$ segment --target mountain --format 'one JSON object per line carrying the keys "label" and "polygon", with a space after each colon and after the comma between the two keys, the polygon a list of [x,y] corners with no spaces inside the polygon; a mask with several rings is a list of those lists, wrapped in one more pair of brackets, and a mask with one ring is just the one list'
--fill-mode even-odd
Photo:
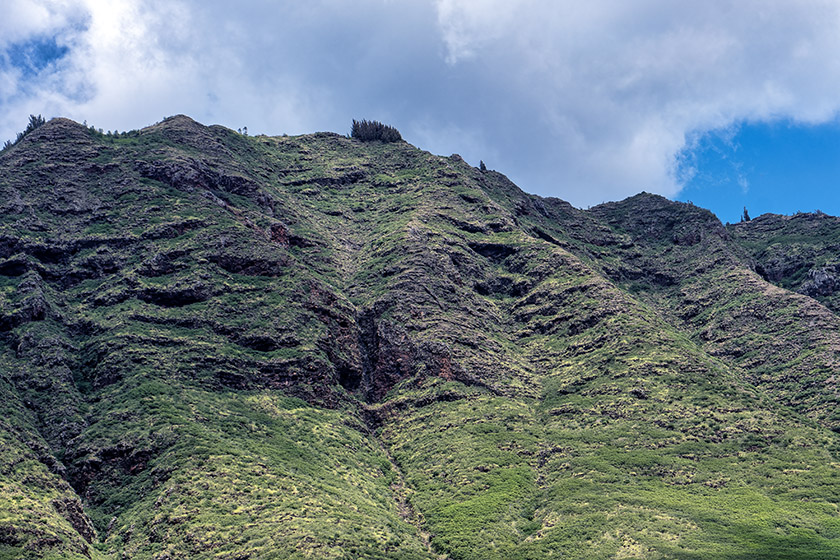
{"label": "mountain", "polygon": [[474,168],[457,156],[437,157],[404,143],[365,142],[330,133],[288,137],[250,137],[178,116],[139,131],[107,135],[65,119],[51,119],[0,154],[0,558],[255,559],[259,558],[528,559],[554,558],[840,559],[840,421],[837,371],[840,349],[838,219],[824,215],[766,216],[725,228],[709,211],[648,194],[582,211],[558,199],[527,195],[498,172]]}

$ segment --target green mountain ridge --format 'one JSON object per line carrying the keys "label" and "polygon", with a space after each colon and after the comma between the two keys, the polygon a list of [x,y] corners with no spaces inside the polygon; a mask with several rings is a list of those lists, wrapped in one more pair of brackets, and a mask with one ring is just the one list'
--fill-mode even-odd
{"label": "green mountain ridge", "polygon": [[500,173],[473,168],[457,156],[437,157],[404,143],[363,142],[327,132],[293,137],[250,137],[178,116],[133,133],[106,136],[66,119],[52,119],[0,155],[0,558],[404,558],[473,559],[544,558],[827,559],[840,557],[840,421],[837,380],[840,324],[837,218],[823,215],[769,216],[725,227],[707,210],[645,194],[583,211],[557,199],[527,195]]}

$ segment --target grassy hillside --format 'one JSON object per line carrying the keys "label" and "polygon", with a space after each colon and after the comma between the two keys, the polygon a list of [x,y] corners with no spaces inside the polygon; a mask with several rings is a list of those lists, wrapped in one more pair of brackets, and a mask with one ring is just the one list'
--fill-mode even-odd
{"label": "grassy hillside", "polygon": [[137,132],[106,136],[64,119],[52,120],[0,154],[0,433],[0,558],[641,558],[840,558],[840,481],[835,353],[837,317],[812,298],[771,284],[755,272],[755,248],[703,210],[647,195],[585,211],[524,193],[499,173],[474,169],[458,157],[436,157],[404,143],[362,142],[326,132],[298,137],[248,137],[178,116]]}

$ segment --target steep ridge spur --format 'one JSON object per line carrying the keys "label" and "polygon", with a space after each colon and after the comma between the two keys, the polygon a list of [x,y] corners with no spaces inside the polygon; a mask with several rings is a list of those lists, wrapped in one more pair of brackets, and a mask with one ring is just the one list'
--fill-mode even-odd
{"label": "steep ridge spur", "polygon": [[812,299],[770,285],[751,269],[753,258],[707,211],[646,195],[580,212],[562,201],[526,195],[499,173],[474,169],[458,157],[436,157],[405,144],[362,143],[328,132],[298,137],[249,137],[177,116],[140,131],[106,136],[64,119],[52,120],[0,155],[0,438],[0,556],[80,558],[744,558],[829,558],[840,552],[837,418],[835,316]]}
{"label": "steep ridge spur", "polygon": [[753,220],[731,225],[727,228],[736,241],[747,250],[754,260],[756,272],[765,279],[781,287],[812,297],[836,313],[840,310],[840,282],[838,278],[837,256],[840,251],[840,219],[817,211],[813,213],[797,213],[791,216],[765,214]]}

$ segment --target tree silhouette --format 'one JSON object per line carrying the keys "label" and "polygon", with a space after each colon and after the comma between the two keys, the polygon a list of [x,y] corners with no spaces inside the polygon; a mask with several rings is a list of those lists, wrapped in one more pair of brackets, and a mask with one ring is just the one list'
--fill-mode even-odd
{"label": "tree silhouette", "polygon": [[32,115],[29,116],[29,121],[24,131],[18,133],[14,142],[10,141],[6,141],[3,146],[3,151],[17,144],[28,134],[46,123],[46,120],[39,114],[38,116]]}
{"label": "tree silhouette", "polygon": [[366,121],[368,120],[357,121],[354,119],[352,124],[351,137],[364,142],[377,141],[377,140],[385,143],[402,141],[401,135],[397,129],[377,121]]}

